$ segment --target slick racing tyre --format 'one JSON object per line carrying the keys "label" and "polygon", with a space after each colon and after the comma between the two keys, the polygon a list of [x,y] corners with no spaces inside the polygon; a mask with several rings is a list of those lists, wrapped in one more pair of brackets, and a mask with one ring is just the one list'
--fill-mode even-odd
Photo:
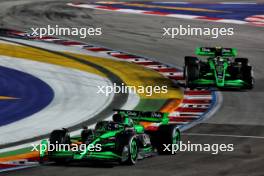
{"label": "slick racing tyre", "polygon": [[[50,139],[50,144],[55,145],[64,144],[68,144],[72,143],[70,141],[70,137],[65,130],[54,130],[50,135],[49,141]],[[58,164],[67,164],[70,160],[71,159],[65,158],[52,158],[51,161],[53,161]],[[48,153],[50,157],[51,156],[53,155],[53,151],[49,151]]]}
{"label": "slick racing tyre", "polygon": [[170,124],[168,125],[161,125],[158,130],[157,135],[158,138],[156,142],[157,148],[159,154],[171,154],[171,151],[165,150],[165,145],[170,145],[175,147],[179,147],[180,142],[181,140],[181,136],[180,131],[177,126],[177,125]]}
{"label": "slick racing tyre", "polygon": [[198,63],[199,61],[199,59],[197,57],[187,56],[183,59],[185,59],[185,65],[194,64]]}
{"label": "slick racing tyre", "polygon": [[136,136],[134,136],[130,139],[129,143],[128,147],[129,145],[128,151],[129,149],[129,156],[127,162],[126,160],[126,164],[132,165],[136,164],[136,163],[138,156],[138,148],[137,141],[135,137]]}
{"label": "slick racing tyre", "polygon": [[251,66],[246,66],[242,67],[242,79],[246,82],[247,86],[246,84],[244,88],[247,89],[253,89],[254,87],[255,80],[254,80],[252,68]]}
{"label": "slick racing tyre", "polygon": [[235,58],[235,62],[237,63],[241,63],[242,67],[247,66],[249,65],[248,60],[247,58]]}
{"label": "slick racing tyre", "polygon": [[70,139],[65,130],[54,130],[50,135],[50,144],[70,144]]}
{"label": "slick racing tyre", "polygon": [[[132,165],[136,164],[138,157],[139,148],[138,145],[138,141],[136,137],[136,135],[128,135],[130,136],[125,135],[123,136],[122,134],[121,138],[119,138],[117,142],[120,144],[118,150],[120,151],[121,157],[120,164],[128,165]],[[123,137],[127,136],[126,137],[126,138]]]}
{"label": "slick racing tyre", "polygon": [[192,82],[198,79],[199,77],[199,60],[195,57],[186,56],[185,59],[184,76],[186,82],[186,86],[192,88],[194,86]]}

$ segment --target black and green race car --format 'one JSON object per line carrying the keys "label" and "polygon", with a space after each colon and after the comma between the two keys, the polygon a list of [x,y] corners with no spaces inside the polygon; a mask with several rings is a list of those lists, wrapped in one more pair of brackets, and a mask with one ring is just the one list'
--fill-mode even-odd
{"label": "black and green race car", "polygon": [[[42,140],[40,147],[40,161],[42,162],[46,160],[50,161],[54,161],[58,163],[63,163],[67,161],[94,160],[113,161],[126,164],[135,164],[137,160],[157,154],[168,154],[171,152],[165,149],[164,145],[178,145],[180,141],[180,131],[177,125],[169,123],[168,113],[156,112],[146,112],[126,110],[116,110],[112,121],[101,121],[97,123],[94,129],[84,129],[80,136],[70,137],[66,129],[58,130],[54,130],[50,135],[49,140]],[[50,145],[59,146],[62,144],[65,146],[71,146],[66,148],[56,147],[60,150],[48,150]]]}
{"label": "black and green race car", "polygon": [[198,59],[197,57],[187,56],[185,57],[184,76],[186,82],[186,86],[191,88],[200,87],[208,87],[212,86],[220,88],[231,88],[252,89],[254,85],[253,71],[252,66],[250,66],[247,58],[235,58],[237,55],[237,50],[233,48],[211,47],[200,47],[196,49],[196,54],[200,56],[208,56],[208,59]]}

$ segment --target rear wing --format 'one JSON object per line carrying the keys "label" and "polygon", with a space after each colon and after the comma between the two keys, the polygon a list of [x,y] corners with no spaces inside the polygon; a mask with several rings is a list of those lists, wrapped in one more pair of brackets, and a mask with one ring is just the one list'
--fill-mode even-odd
{"label": "rear wing", "polygon": [[139,121],[149,122],[153,122],[167,124],[169,120],[168,115],[168,113],[158,112],[153,112],[141,111],[127,110],[123,110],[115,109],[114,111],[117,113],[126,115],[133,120],[136,121],[141,122]]}
{"label": "rear wing", "polygon": [[197,55],[204,56],[220,56],[233,57],[237,56],[237,50],[234,48],[225,48],[209,47],[200,47],[196,48],[196,51],[195,51]]}

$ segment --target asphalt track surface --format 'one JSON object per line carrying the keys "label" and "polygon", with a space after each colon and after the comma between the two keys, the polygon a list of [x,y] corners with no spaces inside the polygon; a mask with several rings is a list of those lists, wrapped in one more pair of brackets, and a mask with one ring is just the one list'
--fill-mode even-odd
{"label": "asphalt track surface", "polygon": [[[31,0],[25,1],[0,1],[0,27],[7,27],[16,29],[27,30],[31,27],[39,27],[47,25],[56,25],[74,27],[103,27],[103,35],[100,37],[95,37],[84,39],[73,37],[71,39],[79,40],[88,42],[119,50],[130,52],[138,55],[147,56],[160,61],[179,66],[183,64],[183,57],[187,55],[192,55],[196,46],[219,46],[234,47],[238,48],[239,56],[244,57],[248,57],[255,70],[256,86],[254,90],[245,92],[239,91],[226,91],[222,92],[224,98],[222,107],[214,116],[200,124],[187,131],[183,138],[185,142],[189,140],[193,143],[207,143],[211,144],[216,143],[234,144],[235,150],[232,152],[224,152],[217,155],[213,155],[205,152],[181,152],[173,156],[160,156],[147,159],[138,162],[137,166],[94,165],[83,163],[76,163],[66,166],[58,166],[51,164],[46,166],[42,166],[6,173],[1,173],[1,175],[23,176],[24,175],[45,175],[49,176],[56,175],[74,175],[78,176],[85,175],[104,176],[129,175],[150,175],[154,176],[159,175],[187,175],[207,175],[260,176],[264,175],[264,118],[263,114],[264,110],[264,96],[263,92],[264,84],[263,58],[264,48],[264,28],[245,25],[225,24],[191,20],[130,14],[123,14],[116,12],[101,11],[86,9],[76,9],[65,6],[65,2],[59,1],[53,1],[45,2]],[[162,38],[162,27],[172,27],[180,24],[185,25],[189,24],[194,27],[233,27],[236,33],[232,36],[213,39],[206,37],[180,37],[176,39]]]}

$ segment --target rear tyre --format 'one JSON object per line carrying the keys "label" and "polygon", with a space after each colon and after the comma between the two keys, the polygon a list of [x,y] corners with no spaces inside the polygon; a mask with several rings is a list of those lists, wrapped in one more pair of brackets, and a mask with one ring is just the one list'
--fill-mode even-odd
{"label": "rear tyre", "polygon": [[247,84],[243,87],[246,89],[253,89],[254,87],[255,80],[254,80],[252,68],[251,66],[245,66],[243,67],[242,68],[242,78],[246,83]]}
{"label": "rear tyre", "polygon": [[[165,150],[165,145],[171,144],[174,148],[179,147],[179,146],[181,139],[181,135],[180,131],[176,125],[168,124],[170,125],[161,125],[158,130],[158,134],[157,136],[158,138],[156,142],[157,142],[157,149],[159,154],[172,154],[172,152],[167,150]],[[171,147],[170,149],[172,149]]]}
{"label": "rear tyre", "polygon": [[[66,131],[64,130],[54,130],[50,135],[50,139],[49,137],[50,143],[51,145],[66,144],[70,144],[71,142],[70,143],[70,138]],[[69,159],[65,158],[55,158],[51,160],[55,162],[58,164],[65,164],[69,162]],[[50,151],[47,153],[51,156],[52,156],[54,151]]]}
{"label": "rear tyre", "polygon": [[65,130],[54,130],[50,135],[50,144],[70,144],[70,139]]}

